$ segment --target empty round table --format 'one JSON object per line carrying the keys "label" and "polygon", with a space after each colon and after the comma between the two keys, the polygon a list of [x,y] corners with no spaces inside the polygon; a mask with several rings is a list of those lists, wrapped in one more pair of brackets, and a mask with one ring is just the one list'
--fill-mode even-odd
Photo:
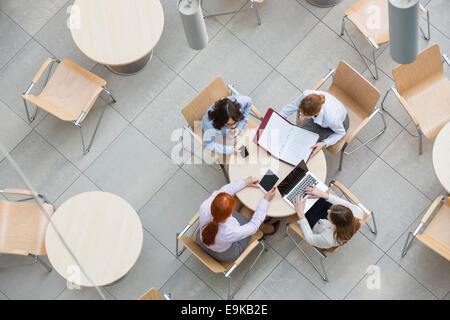
{"label": "empty round table", "polygon": [[[247,129],[238,140],[238,145],[244,144],[247,148],[249,152],[249,156],[245,159],[238,155],[231,156],[229,160],[229,176],[231,181],[249,176],[253,176],[259,179],[263,177],[268,168],[275,172],[280,178],[278,183],[282,181],[294,167],[270,155],[263,149],[256,145],[253,141],[257,129]],[[295,213],[295,209],[282,199],[281,195],[278,190],[271,202],[267,215],[271,217],[277,218],[289,216]],[[251,188],[247,187],[236,194],[238,198],[245,206],[254,211],[257,207],[260,201],[264,196],[264,192],[258,188]],[[327,170],[326,160],[323,151],[321,151],[310,159],[307,164],[309,170],[319,179],[325,183]]]}
{"label": "empty round table", "polygon": [[443,127],[442,127],[438,135],[435,140],[433,147],[432,158],[433,166],[435,174],[440,183],[449,195],[450,193],[450,121]]}
{"label": "empty round table", "polygon": [[[78,194],[64,202],[56,211],[51,220],[68,246],[72,251],[89,278],[98,286],[108,285],[122,278],[135,264],[140,254],[143,243],[143,230],[141,222],[137,214],[128,202],[116,195],[105,192],[96,191]],[[60,240],[52,225],[49,224],[46,235],[46,248],[49,261],[57,272],[64,278],[76,285],[89,287],[93,286],[81,271],[69,252]]]}
{"label": "empty round table", "polygon": [[159,0],[135,0],[131,1],[117,0],[76,0],[71,10],[70,23],[71,34],[75,43],[81,52],[97,63],[104,64],[112,71],[119,74],[134,74],[143,68],[149,61],[152,55],[152,50],[161,37],[164,25],[164,13]]}

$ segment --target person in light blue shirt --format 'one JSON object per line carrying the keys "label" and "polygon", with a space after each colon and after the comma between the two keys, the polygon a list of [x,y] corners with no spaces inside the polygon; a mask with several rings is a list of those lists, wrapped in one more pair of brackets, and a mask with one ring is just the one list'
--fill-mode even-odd
{"label": "person in light blue shirt", "polygon": [[217,101],[209,107],[202,119],[202,128],[204,132],[203,139],[204,146],[211,151],[222,154],[238,153],[238,150],[233,146],[235,145],[225,143],[226,140],[231,140],[232,143],[239,133],[244,129],[248,122],[248,118],[252,102],[251,98],[247,96],[228,96]]}

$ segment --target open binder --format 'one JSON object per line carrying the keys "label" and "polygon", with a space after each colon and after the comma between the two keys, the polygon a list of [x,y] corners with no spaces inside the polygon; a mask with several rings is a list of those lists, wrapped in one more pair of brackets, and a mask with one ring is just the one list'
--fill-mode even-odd
{"label": "open binder", "polygon": [[295,166],[304,159],[306,163],[310,156],[312,151],[311,147],[319,141],[319,135],[315,133],[311,132],[291,123],[270,107],[259,127],[254,139],[254,142],[274,156],[283,161]]}

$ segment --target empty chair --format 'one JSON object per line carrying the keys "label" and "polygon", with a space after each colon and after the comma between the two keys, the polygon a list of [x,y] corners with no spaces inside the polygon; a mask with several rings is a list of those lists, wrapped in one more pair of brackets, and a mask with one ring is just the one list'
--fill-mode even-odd
{"label": "empty chair", "polygon": [[151,288],[138,299],[139,300],[172,300],[170,292],[169,294],[164,294],[164,297],[162,297],[156,288]]}
{"label": "empty chair", "polygon": [[[26,256],[30,255],[35,258],[35,262],[40,262],[49,272],[53,269],[38,257],[46,255],[45,240],[45,236],[49,221],[37,202],[22,202],[22,201],[34,199],[32,191],[17,189],[3,189],[0,193],[7,195],[16,195],[28,197],[16,202],[0,200],[0,254],[9,254]],[[43,195],[38,195],[44,202],[44,207],[48,215],[52,216],[54,211],[53,207]]]}
{"label": "empty chair", "polygon": [[[334,76],[330,86],[326,91],[335,97],[347,108],[350,124],[346,134],[342,139],[335,144],[328,147],[327,150],[334,154],[340,153],[339,170],[342,169],[343,156],[351,154],[359,149],[385,132],[386,124],[383,114],[380,109],[376,106],[380,96],[380,91],[369,82],[359,73],[344,61],[340,61],[336,70],[330,70],[325,77],[319,80],[312,90],[318,90],[330,76]],[[348,145],[376,114],[380,115],[384,125],[381,131],[358,147],[351,151],[345,151]],[[299,113],[297,113],[297,120],[299,117]]]}
{"label": "empty chair", "polygon": [[[400,65],[393,69],[393,74],[395,85],[386,92],[381,104],[383,110],[387,113],[404,129],[412,136],[419,138],[419,154],[422,154],[422,134],[429,139],[436,137],[440,130],[450,119],[450,82],[444,71],[443,61],[450,65],[450,60],[445,54],[441,57],[439,46],[436,44],[422,51],[413,63],[406,65]],[[384,103],[390,91],[394,93],[400,103],[411,119],[417,130],[417,134],[413,134],[392,115],[386,109]]]}
{"label": "empty chair", "polygon": [[[301,247],[297,241],[293,238],[289,232],[291,230],[300,237],[300,241],[304,240],[304,236],[298,223],[297,224],[298,219],[297,214],[287,217],[287,222],[285,230],[285,235],[289,237],[296,246],[311,264],[314,268],[321,276],[323,280],[328,281],[328,276],[324,265],[324,261],[329,253],[336,253],[341,246],[339,246],[327,249],[318,248],[313,246],[314,251],[319,255],[320,261],[320,265],[321,271],[319,268],[310,258],[307,254]],[[361,222],[361,228],[372,216],[373,222],[373,228],[368,224],[370,231],[375,234],[377,233],[377,229],[374,214],[365,207],[354,194],[338,181],[330,181],[330,187],[333,185],[339,189],[349,201],[358,206],[362,210],[364,214],[364,218]],[[327,192],[332,193],[331,187]]]}
{"label": "empty chair", "polygon": [[[182,232],[176,234],[176,257],[180,256],[186,248],[194,255],[208,268],[215,273],[222,273],[228,280],[228,284],[227,299],[232,299],[234,295],[239,289],[243,282],[243,281],[252,269],[264,251],[267,251],[264,241],[260,239],[263,237],[263,233],[260,229],[251,237],[246,248],[238,258],[233,262],[219,262],[204,251],[197,243],[196,238],[197,231],[198,226],[194,229],[192,235],[190,236],[185,235],[188,231],[199,219],[199,213],[196,213]],[[232,275],[235,270],[260,243],[261,248],[255,259],[239,282],[239,284],[232,293]],[[239,212],[245,216],[249,216],[249,210],[244,206]],[[183,249],[179,251],[179,241],[184,245]]]}
{"label": "empty chair", "polygon": [[[239,95],[239,92],[231,85],[226,86],[221,77],[217,77],[211,82],[201,91],[182,109],[182,113],[188,124],[184,126],[184,130],[190,134],[193,138],[203,146],[203,132],[201,125],[202,118],[205,114],[210,106],[216,101],[222,98],[232,95]],[[215,153],[208,150],[215,162],[220,165],[227,182],[229,182],[228,174],[226,169],[227,163],[227,157],[224,155]],[[262,114],[252,105],[250,114],[257,119],[262,120]],[[249,128],[256,128],[257,124],[249,118],[247,126]],[[180,137],[181,142],[183,139],[183,133]]]}
{"label": "empty chair", "polygon": [[[420,223],[414,232],[409,232],[402,253],[402,257],[405,256],[410,246],[413,239],[416,238],[429,248],[449,261],[450,261],[450,198],[444,199],[443,195],[436,198],[420,221]],[[421,229],[428,221],[436,210],[437,211],[431,221],[422,233],[420,235],[419,233]]]}
{"label": "empty chair", "polygon": [[[89,145],[86,147],[81,124],[84,120],[101,92],[105,91],[115,103],[116,101],[106,86],[106,81],[71,61],[66,59],[62,61],[55,58],[49,58],[42,65],[33,79],[31,84],[22,96],[24,103],[27,116],[30,123],[34,120],[39,108],[64,121],[71,122],[79,128],[82,142],[83,154],[88,153],[103,115],[104,109],[97,123]],[[48,72],[43,90],[37,95],[31,94],[32,89],[48,68]],[[35,111],[31,116],[28,106],[27,101],[33,103],[36,107]],[[50,77],[51,70],[55,61],[58,65],[53,73]]]}
{"label": "empty chair", "polygon": [[[389,42],[389,23],[388,0],[358,0],[345,10],[342,21],[340,35],[342,36],[346,33],[360,57],[374,78],[378,80],[378,68],[376,62],[376,56],[377,52],[380,48],[380,46]],[[345,27],[347,20],[351,22],[367,41],[370,45],[372,49],[372,61],[374,65],[375,71],[373,72],[367,63],[360,50],[350,35]],[[427,21],[427,35],[420,26],[420,28],[425,39],[430,40],[430,27],[429,12],[420,4],[420,16],[426,15]]]}
{"label": "empty chair", "polygon": [[[233,11],[206,15],[204,16],[205,18],[225,15],[239,13],[248,10],[253,10],[255,14],[257,19],[258,25],[261,25],[261,20],[257,6],[257,4],[263,3],[265,1],[263,0],[249,0],[246,2],[250,2],[250,8],[248,9],[242,9],[246,6],[241,7],[241,9]],[[200,0],[201,7],[205,10],[205,6],[203,3],[207,0]]]}

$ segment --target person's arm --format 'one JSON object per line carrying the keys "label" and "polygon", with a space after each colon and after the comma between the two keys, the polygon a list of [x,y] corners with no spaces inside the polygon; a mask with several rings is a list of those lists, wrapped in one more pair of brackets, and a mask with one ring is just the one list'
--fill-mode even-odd
{"label": "person's arm", "polygon": [[339,197],[332,194],[329,194],[328,198],[328,202],[332,204],[337,204],[342,205],[347,207],[351,210],[353,215],[357,218],[361,220],[363,220],[364,216],[364,214],[362,210],[356,205]]}
{"label": "person's arm", "polygon": [[238,179],[228,184],[223,186],[217,191],[213,193],[214,197],[219,193],[224,192],[234,196],[234,194],[240,191],[247,186],[247,185],[244,179]]}
{"label": "person's arm", "polygon": [[249,222],[241,226],[230,229],[224,236],[226,240],[232,243],[246,238],[256,233],[258,229],[264,220],[268,209],[270,204],[266,199],[261,199],[255,212]]}
{"label": "person's arm", "polygon": [[342,122],[338,121],[333,121],[335,122],[331,122],[329,128],[335,132],[330,135],[330,136],[323,140],[323,141],[326,145],[326,147],[328,147],[335,144],[346,135],[346,131]]}
{"label": "person's arm", "polygon": [[234,151],[234,147],[230,145],[227,145],[215,142],[216,135],[217,131],[213,126],[211,120],[203,118],[202,123],[202,128],[204,132],[203,135],[203,143],[206,148],[211,151],[222,154],[230,154]]}
{"label": "person's arm", "polygon": [[329,248],[334,246],[334,244],[330,242],[324,234],[314,234],[306,218],[301,218],[303,219],[298,220],[298,224],[299,224],[305,239],[305,241],[311,245],[316,247],[326,249],[324,248]]}
{"label": "person's arm", "polygon": [[244,119],[240,121],[239,122],[235,128],[241,130],[246,127],[248,123],[248,119],[250,111],[252,105],[252,101],[250,97],[246,96],[233,96],[234,100],[241,105],[242,109],[242,112],[244,116]]}
{"label": "person's arm", "polygon": [[299,97],[292,101],[284,107],[283,108],[280,113],[280,114],[283,118],[287,118],[288,117],[295,112],[297,112],[298,111],[300,102],[302,101],[305,96],[304,92],[303,94],[299,96]]}

